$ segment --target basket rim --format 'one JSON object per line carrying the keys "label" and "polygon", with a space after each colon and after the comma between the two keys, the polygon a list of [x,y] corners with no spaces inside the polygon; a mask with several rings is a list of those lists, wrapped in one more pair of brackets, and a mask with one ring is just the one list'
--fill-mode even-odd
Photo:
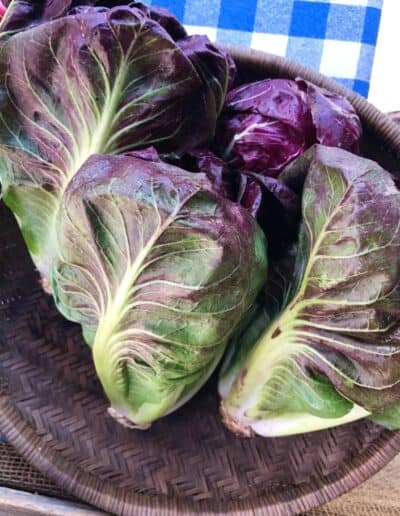
{"label": "basket rim", "polygon": [[[24,458],[45,475],[63,488],[67,486],[70,493],[84,501],[108,512],[125,515],[136,514],[138,510],[145,510],[146,514],[153,516],[192,513],[216,514],[237,513],[250,510],[256,516],[269,514],[283,516],[303,512],[330,501],[360,484],[376,473],[390,461],[400,450],[400,431],[396,432],[383,431],[379,438],[362,454],[349,465],[345,463],[341,469],[329,475],[299,486],[293,486],[289,493],[286,489],[282,494],[265,495],[249,500],[228,502],[218,507],[214,502],[196,502],[183,499],[160,497],[151,497],[124,491],[84,471],[70,461],[62,458],[54,443],[50,444],[44,437],[39,436],[12,405],[6,393],[0,392],[0,426],[7,439]],[[225,45],[224,48],[230,52],[239,65],[244,64],[247,68],[264,69],[271,76],[294,78],[299,76],[316,84],[346,97],[356,109],[364,125],[393,151],[396,159],[400,160],[400,128],[388,117],[362,97],[323,75],[304,66],[281,57],[255,50]]]}

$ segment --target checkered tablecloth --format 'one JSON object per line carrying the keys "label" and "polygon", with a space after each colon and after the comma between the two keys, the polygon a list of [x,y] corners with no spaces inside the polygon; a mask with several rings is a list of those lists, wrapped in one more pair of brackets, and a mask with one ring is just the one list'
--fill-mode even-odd
{"label": "checkered tablecloth", "polygon": [[[173,11],[185,25],[190,33],[206,34],[214,41],[234,44],[263,50],[298,61],[334,78],[364,96],[368,96],[371,75],[381,16],[382,5],[385,0],[153,0],[146,2],[164,6]],[[400,0],[395,0],[399,5]]]}

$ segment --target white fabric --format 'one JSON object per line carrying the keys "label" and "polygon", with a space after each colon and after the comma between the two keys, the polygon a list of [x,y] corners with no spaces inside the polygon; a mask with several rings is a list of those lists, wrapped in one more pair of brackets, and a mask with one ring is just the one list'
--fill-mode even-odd
{"label": "white fabric", "polygon": [[400,0],[384,0],[379,31],[377,44],[376,48],[368,99],[380,109],[385,112],[394,111],[400,111]]}

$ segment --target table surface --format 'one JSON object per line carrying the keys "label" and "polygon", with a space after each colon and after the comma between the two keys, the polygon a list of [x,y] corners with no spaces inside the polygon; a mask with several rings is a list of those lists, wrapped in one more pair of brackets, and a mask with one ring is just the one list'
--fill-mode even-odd
{"label": "table surface", "polygon": [[386,466],[386,467],[373,477],[352,491],[336,499],[322,507],[308,512],[307,516],[400,516],[400,454]]}

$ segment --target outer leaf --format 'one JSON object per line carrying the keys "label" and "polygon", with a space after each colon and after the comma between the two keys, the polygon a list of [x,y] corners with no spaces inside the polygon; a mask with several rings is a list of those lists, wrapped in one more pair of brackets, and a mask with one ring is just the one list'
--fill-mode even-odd
{"label": "outer leaf", "polygon": [[4,3],[7,5],[7,18],[1,26],[1,31],[7,31],[10,33],[32,27],[72,13],[85,12],[89,7],[98,5],[98,9],[101,10],[118,6],[127,6],[136,8],[143,12],[146,16],[152,19],[161,25],[170,35],[175,40],[184,38],[187,34],[184,28],[172,13],[165,9],[157,6],[149,7],[140,2],[132,2],[128,0],[121,0],[117,1],[113,0],[11,0]]}
{"label": "outer leaf", "polygon": [[65,14],[71,5],[71,0],[12,0],[5,2],[7,8],[6,13],[0,23],[0,32],[2,37],[10,35],[21,30],[27,29],[43,22],[49,21]]}
{"label": "outer leaf", "polygon": [[203,79],[205,86],[209,91],[210,97],[214,104],[216,113],[219,115],[224,104],[226,94],[229,86],[233,83],[236,73],[235,63],[227,53],[210,42],[208,36],[194,35],[185,38],[178,42],[179,46],[184,53],[192,62],[200,75]]}
{"label": "outer leaf", "polygon": [[174,163],[184,169],[193,172],[200,172],[204,173],[212,184],[214,192],[231,199],[234,199],[232,181],[235,177],[229,170],[225,162],[208,149],[194,149],[187,153]]}
{"label": "outer leaf", "polygon": [[[137,8],[141,10],[150,18],[154,20],[162,26],[169,34],[175,41],[187,37],[187,32],[177,18],[168,10],[162,7],[154,5],[150,7],[145,5],[140,2],[131,2],[130,5]],[[98,1],[99,4],[104,5],[104,2]],[[113,4],[112,0],[110,3]]]}
{"label": "outer leaf", "polygon": [[374,423],[379,424],[390,430],[398,430],[400,427],[400,404],[392,406],[384,412],[373,415],[368,419],[371,419]]}
{"label": "outer leaf", "polygon": [[302,207],[303,221],[289,301],[284,309],[266,328],[249,352],[239,372],[229,373],[236,365],[227,366],[220,387],[227,424],[248,434],[285,435],[321,429],[386,411],[400,402],[400,343],[397,330],[399,317],[400,241],[400,195],[390,175],[375,163],[337,149],[315,146],[289,168],[280,178],[293,188],[300,188],[303,183]]}
{"label": "outer leaf", "polygon": [[120,420],[142,427],[180,406],[196,392],[215,368],[233,331],[250,307],[266,276],[265,242],[262,232],[242,207],[214,194],[210,183],[203,174],[195,174],[161,163],[154,163],[127,156],[114,157],[94,156],[88,161],[71,182],[64,196],[58,224],[60,259],[56,261],[53,272],[53,287],[58,307],[66,317],[81,324],[87,340],[93,347],[93,356],[97,372],[112,406],[112,414]]}
{"label": "outer leaf", "polygon": [[322,88],[320,88],[309,82],[299,79],[297,83],[307,94],[307,100],[311,113],[316,133],[316,141],[324,145],[334,147],[339,147],[355,153],[359,153],[359,144],[362,133],[362,128],[360,120],[355,110],[348,100],[341,96]]}
{"label": "outer leaf", "polygon": [[6,203],[16,214],[35,262],[45,277],[54,253],[54,220],[59,202],[67,183],[89,156],[97,152],[116,154],[135,148],[155,145],[158,149],[181,153],[207,140],[213,135],[216,113],[207,102],[203,84],[193,66],[162,28],[137,9],[126,7],[102,10],[92,8],[83,13],[53,21],[15,35],[2,46],[0,57],[0,174]]}
{"label": "outer leaf", "polygon": [[76,12],[83,9],[88,5],[95,6],[99,9],[110,8],[117,6],[127,5],[132,8],[135,8],[143,12],[144,15],[153,20],[163,27],[174,40],[179,40],[187,36],[186,30],[174,15],[168,10],[162,7],[154,6],[148,6],[140,2],[133,2],[129,0],[72,0],[72,4],[69,0],[72,8],[69,12]]}

